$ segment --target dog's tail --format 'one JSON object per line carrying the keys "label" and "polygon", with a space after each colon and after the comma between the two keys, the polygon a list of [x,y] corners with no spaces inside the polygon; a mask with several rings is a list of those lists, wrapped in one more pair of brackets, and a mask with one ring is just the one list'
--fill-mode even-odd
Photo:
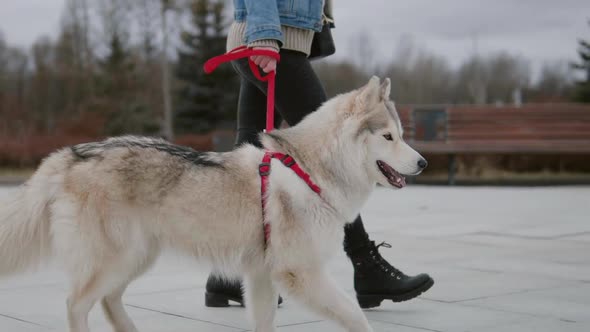
{"label": "dog's tail", "polygon": [[50,156],[28,182],[20,187],[7,199],[0,200],[0,276],[23,271],[29,268],[38,266],[42,259],[50,255],[50,219],[49,206],[62,182],[60,176],[55,175],[60,172],[55,167],[59,160],[63,161],[64,154],[58,152],[54,156]]}

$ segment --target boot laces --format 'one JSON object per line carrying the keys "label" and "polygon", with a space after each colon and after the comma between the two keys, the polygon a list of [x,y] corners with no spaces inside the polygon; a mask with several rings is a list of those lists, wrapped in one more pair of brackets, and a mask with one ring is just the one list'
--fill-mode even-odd
{"label": "boot laces", "polygon": [[380,254],[378,249],[381,247],[389,249],[393,247],[389,243],[385,242],[382,242],[376,246],[374,241],[371,241],[371,245],[372,247],[369,253],[371,257],[376,264],[385,273],[389,273],[392,277],[396,277],[398,280],[406,276],[405,274],[393,266],[384,259]]}

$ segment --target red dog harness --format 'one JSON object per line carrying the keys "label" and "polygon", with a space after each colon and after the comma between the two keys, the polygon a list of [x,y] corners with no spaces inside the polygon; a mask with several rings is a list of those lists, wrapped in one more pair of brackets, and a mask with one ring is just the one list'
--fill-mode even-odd
{"label": "red dog harness", "polygon": [[319,195],[321,193],[321,189],[312,181],[309,174],[302,170],[292,157],[283,153],[266,151],[262,160],[262,163],[259,164],[259,172],[261,180],[261,194],[262,212],[263,222],[265,241],[265,245],[268,245],[270,238],[270,224],[266,221],[265,210],[267,196],[266,194],[268,187],[268,179],[271,169],[271,162],[272,158],[279,159],[285,166],[289,168],[307,184],[311,190]]}
{"label": "red dog harness", "polygon": [[[271,170],[271,160],[274,158],[279,159],[285,166],[289,168],[307,184],[311,190],[319,195],[321,192],[320,188],[312,181],[309,174],[302,170],[292,157],[283,153],[266,151],[259,166],[259,172],[261,180],[261,201],[265,246],[267,246],[270,240],[270,224],[266,221],[265,209],[267,198],[268,180]],[[225,54],[213,58],[207,61],[204,66],[204,70],[208,74],[212,72],[222,63],[256,55],[271,56],[280,62],[280,55],[275,52],[267,50],[255,50],[242,46],[232,50]],[[268,82],[267,103],[266,132],[271,132],[274,128],[274,118],[275,71],[271,72],[265,76],[261,75],[256,64],[249,58],[250,68],[255,77],[264,82]]]}

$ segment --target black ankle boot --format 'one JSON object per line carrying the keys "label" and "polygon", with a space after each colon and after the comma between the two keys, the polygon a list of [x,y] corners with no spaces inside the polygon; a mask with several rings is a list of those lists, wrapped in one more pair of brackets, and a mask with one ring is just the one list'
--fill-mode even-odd
{"label": "black ankle boot", "polygon": [[[229,307],[229,301],[236,302],[242,306],[244,306],[243,294],[241,281],[237,280],[228,280],[210,273],[206,284],[205,303],[206,307]],[[281,297],[279,297],[278,304],[280,305],[283,301]]]}
{"label": "black ankle boot", "polygon": [[391,265],[381,256],[378,250],[379,247],[391,248],[391,245],[384,242],[378,245],[373,241],[368,241],[364,246],[346,249],[348,255],[352,262],[354,269],[354,285],[357,296],[357,300],[362,308],[370,308],[379,306],[383,300],[391,300],[394,302],[400,302],[409,300],[418,296],[429,289],[434,283],[433,279],[427,274],[420,274],[416,276],[408,276]]}
{"label": "black ankle boot", "polygon": [[208,307],[228,307],[230,300],[238,303],[243,306],[244,305],[242,291],[241,282],[237,280],[228,280],[218,276],[210,274],[206,283],[205,304]]}

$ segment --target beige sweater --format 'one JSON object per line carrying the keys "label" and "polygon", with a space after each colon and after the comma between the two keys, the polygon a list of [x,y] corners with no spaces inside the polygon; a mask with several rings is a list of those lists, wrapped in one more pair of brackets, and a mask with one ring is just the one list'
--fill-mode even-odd
{"label": "beige sweater", "polygon": [[[281,26],[284,42],[282,49],[298,51],[309,55],[314,34],[314,31],[287,26]],[[240,46],[244,45],[244,41],[246,26],[246,22],[236,22],[234,21],[230,27],[228,33],[227,42],[226,46],[228,51]],[[248,45],[250,47],[258,47],[263,46],[272,47],[279,51],[279,45],[277,41],[273,39],[268,39],[264,40],[258,40],[253,42]],[[331,16],[331,4],[332,0],[324,0],[324,11]]]}

